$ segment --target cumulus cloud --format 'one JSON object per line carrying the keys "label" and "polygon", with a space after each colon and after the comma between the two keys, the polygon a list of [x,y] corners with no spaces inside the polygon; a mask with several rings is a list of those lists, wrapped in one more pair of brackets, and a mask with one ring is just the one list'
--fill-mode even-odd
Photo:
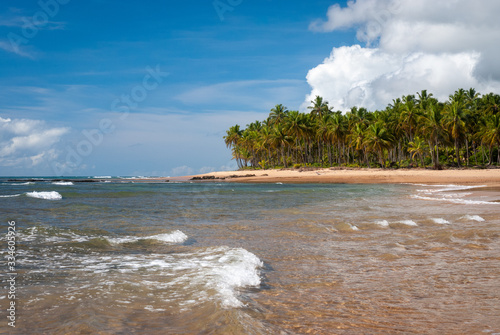
{"label": "cumulus cloud", "polygon": [[67,128],[48,127],[44,121],[24,119],[0,118],[0,166],[20,166],[24,168],[32,168],[38,166],[43,162],[53,160],[57,158],[57,151],[52,147],[70,130]]}
{"label": "cumulus cloud", "polygon": [[311,31],[330,32],[342,29],[356,29],[358,40],[367,44],[363,47],[358,45],[334,48],[330,56],[321,64],[309,71],[307,79],[312,88],[312,93],[306,99],[305,105],[316,95],[321,95],[338,109],[346,110],[355,105],[373,109],[385,107],[394,98],[426,89],[439,98],[445,98],[456,89],[473,87],[481,92],[500,91],[500,69],[496,64],[496,56],[500,50],[500,25],[496,13],[500,12],[500,2],[492,0],[481,0],[474,2],[463,0],[454,0],[439,2],[428,0],[415,1],[403,0],[359,0],[348,2],[347,7],[331,6],[327,13],[327,20],[318,20],[310,24]]}

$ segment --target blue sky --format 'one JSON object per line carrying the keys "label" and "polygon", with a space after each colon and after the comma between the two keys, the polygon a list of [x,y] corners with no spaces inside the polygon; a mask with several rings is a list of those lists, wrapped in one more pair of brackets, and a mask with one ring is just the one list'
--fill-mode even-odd
{"label": "blue sky", "polygon": [[[316,94],[323,95],[338,109],[363,104],[376,109],[400,94],[399,79],[408,94],[426,87],[447,95],[451,89],[441,77],[463,70],[463,76],[453,77],[453,84],[475,85],[488,91],[498,88],[499,70],[491,65],[497,50],[491,45],[498,40],[498,23],[487,14],[498,12],[495,2],[480,0],[479,12],[485,15],[471,18],[464,2],[453,9],[450,17],[416,16],[420,10],[404,0],[313,1],[243,0],[199,1],[183,1],[51,0],[34,1],[3,0],[0,9],[0,175],[180,175],[234,168],[230,151],[225,146],[222,138],[229,127],[237,123],[243,126],[257,119],[264,120],[274,104],[283,103],[291,109],[305,110],[309,100]],[[460,33],[456,17],[468,17],[464,30],[484,33],[484,39],[465,40],[463,36],[453,43],[439,43]],[[444,24],[457,29],[446,36],[433,36],[429,45],[422,43],[425,31]],[[397,32],[412,26],[423,23],[422,34],[414,33],[402,44]],[[442,64],[451,64],[440,77],[430,79],[417,76],[422,70],[434,72]],[[387,80],[403,73],[393,84]],[[435,8],[448,14],[450,8]]]}

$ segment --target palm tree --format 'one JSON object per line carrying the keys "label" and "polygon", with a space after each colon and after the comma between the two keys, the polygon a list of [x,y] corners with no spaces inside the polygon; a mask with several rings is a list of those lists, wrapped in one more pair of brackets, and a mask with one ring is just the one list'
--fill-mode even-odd
{"label": "palm tree", "polygon": [[273,149],[272,136],[272,128],[268,126],[263,126],[259,134],[260,136],[259,141],[259,145],[258,145],[261,150],[266,152],[267,156],[267,161],[271,162],[272,158],[271,151]]}
{"label": "palm tree", "polygon": [[312,115],[316,118],[322,118],[323,114],[328,114],[330,111],[330,107],[328,106],[328,102],[323,100],[323,98],[319,96],[316,96],[314,100],[311,101],[311,102],[313,106],[309,106],[308,109],[311,109],[311,115]]}
{"label": "palm tree", "polygon": [[287,107],[281,104],[279,104],[272,108],[268,119],[270,124],[275,125],[275,124],[283,122],[283,121],[286,117],[288,113]]}
{"label": "palm tree", "polygon": [[358,153],[358,160],[360,164],[363,159],[368,166],[369,166],[367,157],[365,149],[366,145],[365,137],[366,131],[366,125],[363,123],[355,124],[349,133],[348,138],[350,142],[350,146],[353,146]]}
{"label": "palm tree", "polygon": [[401,106],[401,110],[400,121],[407,132],[409,141],[413,140],[414,131],[416,126],[416,121],[419,115],[418,110],[416,107],[416,103],[414,95],[409,95],[402,98],[403,103]]}
{"label": "palm tree", "polygon": [[422,134],[426,137],[429,143],[429,148],[431,148],[431,155],[433,164],[435,169],[440,169],[439,158],[439,149],[440,141],[444,135],[443,120],[443,116],[441,112],[441,108],[438,103],[434,102],[435,103],[429,104],[425,112],[420,119],[421,130]]}
{"label": "palm tree", "polygon": [[469,107],[470,108],[475,108],[476,102],[477,102],[480,95],[474,88],[470,88],[469,90],[465,92],[465,95],[466,103]]}
{"label": "palm tree", "polygon": [[487,118],[486,123],[483,129],[483,135],[482,137],[484,142],[489,148],[489,165],[493,164],[492,163],[492,157],[493,147],[497,145],[497,163],[500,163],[500,114],[496,114]]}
{"label": "palm tree", "polygon": [[271,138],[273,142],[274,146],[280,150],[283,163],[284,167],[286,168],[288,167],[286,153],[285,155],[285,150],[290,143],[290,138],[287,134],[286,130],[283,125],[278,123],[275,126],[272,133]]}
{"label": "palm tree", "polygon": [[[352,158],[369,165],[374,159],[384,166],[387,158],[392,161],[410,158],[419,160],[422,166],[426,154],[430,152],[434,168],[440,168],[440,152],[446,151],[448,159],[444,163],[456,160],[458,165],[462,165],[461,150],[463,150],[468,166],[471,143],[476,165],[479,160],[477,149],[481,150],[483,164],[488,158],[487,152],[489,149],[489,164],[493,164],[493,154],[500,149],[500,95],[492,93],[482,96],[473,89],[466,90],[460,89],[451,95],[446,103],[441,103],[425,90],[416,93],[417,97],[410,95],[396,99],[383,110],[370,112],[363,108],[353,107],[345,116],[340,112],[333,113],[328,106],[328,103],[318,96],[313,100],[310,113],[290,112],[281,104],[274,106],[267,120],[263,122],[257,121],[250,124],[243,131],[238,124],[227,130],[224,139],[226,146],[230,147],[239,167],[247,166],[288,165],[292,162],[299,163],[325,162],[350,163]],[[450,150],[454,151],[454,155],[450,157]]]}
{"label": "palm tree", "polygon": [[228,148],[232,147],[233,149],[233,157],[236,161],[239,168],[241,168],[242,164],[241,155],[238,154],[238,150],[236,150],[237,147],[240,140],[242,136],[242,132],[239,125],[237,125],[230,127],[230,129],[226,132],[226,136],[224,136],[225,143]]}
{"label": "palm tree", "polygon": [[427,90],[423,90],[419,93],[417,93],[418,97],[418,99],[416,99],[416,104],[418,109],[422,111],[425,111],[431,103],[437,102],[437,100],[433,98],[433,94],[432,93],[428,94]]}
{"label": "palm tree", "polygon": [[330,137],[333,143],[337,143],[337,150],[338,154],[337,156],[338,160],[338,164],[341,164],[341,161],[343,153],[342,147],[345,145],[345,139],[347,132],[347,124],[346,119],[341,112],[336,112],[330,119],[329,125],[330,129],[331,136]]}
{"label": "palm tree", "polygon": [[331,145],[333,141],[332,137],[331,126],[331,118],[332,118],[330,114],[325,114],[317,120],[316,125],[316,138],[318,145],[318,157],[319,163],[323,163],[324,151],[325,143],[327,147],[329,162],[331,166]]}
{"label": "palm tree", "polygon": [[368,127],[365,140],[365,144],[368,150],[372,151],[378,154],[378,156],[381,167],[385,167],[384,160],[384,151],[390,148],[393,140],[393,137],[387,129],[383,126],[382,122],[376,122]]}
{"label": "palm tree", "polygon": [[453,93],[455,94],[449,96],[449,100],[452,101],[458,102],[463,105],[466,105],[467,101],[467,92],[462,88],[458,90]]}
{"label": "palm tree", "polygon": [[465,121],[464,123],[465,114],[463,102],[459,98],[455,101],[451,101],[451,103],[447,104],[445,108],[445,118],[444,123],[448,130],[451,137],[454,141],[455,151],[456,158],[458,166],[460,166],[460,153],[461,141],[464,137],[465,129]]}
{"label": "palm tree", "polygon": [[224,136],[225,143],[228,148],[236,145],[237,144],[239,139],[241,138],[242,132],[239,125],[237,125],[230,127],[230,129],[226,132],[226,136]]}
{"label": "palm tree", "polygon": [[485,95],[481,98],[481,102],[484,106],[484,109],[486,113],[491,114],[495,114],[499,113],[500,109],[500,95],[492,93]]}
{"label": "palm tree", "polygon": [[305,120],[305,115],[297,111],[290,111],[287,116],[285,120],[285,126],[290,137],[294,139],[295,145],[294,152],[295,150],[295,162],[299,163],[299,155],[302,156],[301,154],[303,151],[302,145],[304,136],[307,131],[307,126]]}
{"label": "palm tree", "polygon": [[416,136],[412,142],[409,142],[409,152],[413,154],[411,159],[414,159],[416,155],[417,156],[419,157],[421,162],[421,166],[424,167],[424,161],[423,157],[426,152],[427,152],[427,148],[428,148],[424,140],[417,136]]}

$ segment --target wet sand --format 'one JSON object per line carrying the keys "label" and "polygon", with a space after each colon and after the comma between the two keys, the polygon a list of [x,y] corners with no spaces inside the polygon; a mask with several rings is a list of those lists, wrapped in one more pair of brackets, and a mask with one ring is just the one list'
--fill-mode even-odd
{"label": "wet sand", "polygon": [[313,170],[297,169],[269,170],[256,170],[234,171],[215,172],[193,176],[180,177],[179,180],[189,180],[195,177],[207,181],[213,180],[231,182],[258,183],[353,183],[365,184],[398,183],[450,184],[473,185],[486,185],[494,187],[500,187],[500,169],[486,169],[482,170],[468,169],[438,170],[416,169],[400,169],[396,170],[384,169],[345,169],[334,168],[330,169],[317,169]]}

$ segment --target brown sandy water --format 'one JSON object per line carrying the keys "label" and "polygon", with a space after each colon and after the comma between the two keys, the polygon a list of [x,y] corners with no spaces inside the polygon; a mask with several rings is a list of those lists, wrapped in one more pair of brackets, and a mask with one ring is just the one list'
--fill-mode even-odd
{"label": "brown sandy water", "polygon": [[[20,196],[0,199],[1,209],[19,224],[18,248],[19,259],[17,328],[13,329],[0,321],[0,333],[25,334],[493,334],[500,333],[500,201],[500,194],[496,188],[470,188],[453,186],[399,185],[355,185],[207,184],[139,185],[113,183],[109,185],[78,185],[61,187],[34,185],[40,191],[58,191],[63,199],[55,201]],[[21,186],[12,186],[4,194],[24,194]],[[4,289],[0,294],[1,308],[5,311],[8,301]]]}

